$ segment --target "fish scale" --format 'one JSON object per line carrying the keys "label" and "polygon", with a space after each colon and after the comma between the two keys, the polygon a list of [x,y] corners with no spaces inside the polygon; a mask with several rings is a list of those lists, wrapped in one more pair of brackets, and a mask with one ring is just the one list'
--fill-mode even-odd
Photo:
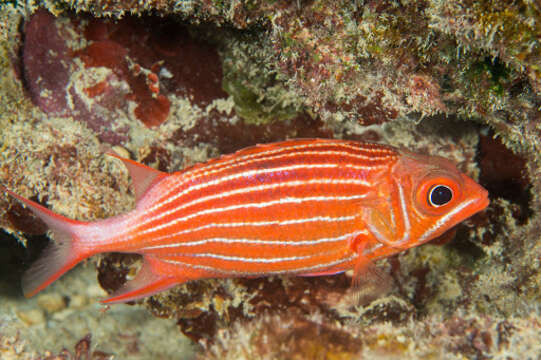
{"label": "fish scale", "polygon": [[[303,197],[314,199],[313,194],[317,193],[322,198],[328,198],[319,203],[317,214],[327,214],[335,209],[344,208],[344,203],[357,198],[368,190],[364,184],[358,189],[353,188],[351,182],[342,186],[336,183],[341,180],[350,180],[348,168],[343,166],[344,160],[349,160],[349,152],[332,150],[334,157],[321,159],[321,154],[309,149],[303,149],[293,153],[288,153],[289,167],[319,164],[328,167],[316,170],[312,168],[301,169],[297,167],[287,174],[279,170],[284,168],[283,158],[273,155],[272,161],[262,156],[241,170],[229,168],[229,171],[218,176],[214,173],[206,178],[199,178],[196,186],[200,189],[192,190],[188,187],[182,190],[187,193],[173,202],[169,201],[166,206],[152,205],[154,211],[141,220],[144,225],[140,225],[129,237],[133,238],[135,243],[139,243],[138,234],[148,237],[154,228],[166,224],[168,219],[179,219],[192,216],[195,210],[203,211],[227,206],[234,208],[228,211],[223,211],[216,215],[222,218],[243,219],[247,222],[251,216],[259,216],[260,220],[276,217],[276,209],[269,209],[265,212],[253,205],[266,202],[281,207],[279,214],[296,217],[299,211],[308,213]],[[161,230],[173,233],[182,229],[182,224],[176,224]],[[365,179],[370,168],[363,167],[357,176]],[[250,214],[243,214],[243,205],[248,200]],[[183,211],[172,212],[164,219],[163,214],[181,206]],[[198,220],[204,223],[214,223],[217,219],[207,218]],[[280,199],[296,198],[297,202],[281,203]],[[207,202],[199,201],[208,196],[208,191],[219,196],[211,196]],[[255,182],[251,177],[259,172],[264,174]],[[241,173],[249,174],[226,181],[222,178],[230,178]],[[224,194],[236,192],[237,196],[223,198]],[[327,184],[309,183],[313,180],[327,181]],[[245,194],[239,192],[248,188],[256,189]],[[186,207],[190,200],[199,206]],[[159,214],[157,220],[149,221],[155,213]],[[265,185],[277,186],[272,192]],[[288,229],[283,229],[282,237],[287,236]],[[365,161],[348,165],[364,165]],[[264,229],[258,228],[259,233],[264,236]],[[212,167],[219,169],[219,163],[214,163]],[[284,186],[293,181],[296,186]],[[338,196],[342,197],[337,201],[331,201]],[[216,183],[209,190],[209,183]],[[330,151],[321,149],[325,155]],[[183,226],[191,226],[186,221]],[[323,224],[328,228],[328,221]],[[264,189],[257,190],[259,185]],[[262,159],[265,166],[261,166]],[[236,204],[231,206],[227,202]],[[146,241],[152,241],[151,237]],[[182,237],[178,241],[183,242]],[[326,234],[321,232],[322,237]]]}
{"label": "fish scale", "polygon": [[[208,181],[217,183],[220,188],[213,191],[219,194],[239,192],[236,196],[213,198],[212,207],[206,202],[199,202],[196,207],[190,207],[184,211],[171,214],[171,218],[177,219],[177,223],[159,231],[174,234],[192,225],[187,221],[178,224],[179,219],[196,219],[201,223],[222,225],[243,220],[244,226],[237,227],[234,235],[229,227],[207,228],[207,233],[185,234],[175,238],[167,237],[168,242],[178,242],[180,248],[183,243],[207,238],[232,239],[245,239],[245,244],[250,244],[250,239],[263,239],[279,241],[283,244],[300,240],[318,240],[331,234],[348,232],[357,226],[354,213],[358,212],[355,200],[361,199],[367,191],[367,187],[363,184],[354,188],[351,183],[341,187],[337,182],[351,179],[344,179],[344,175],[350,175],[340,165],[347,157],[347,153],[341,154],[334,150],[335,158],[325,160],[326,166],[337,165],[323,170],[305,169],[285,174],[274,169],[283,167],[282,159],[265,160],[265,174],[257,180],[256,184],[241,177],[232,182],[227,180],[223,185],[219,177],[213,176]],[[146,242],[153,242],[152,233],[155,226],[161,226],[168,220],[161,217],[154,221],[149,222],[133,231],[133,242],[139,244],[143,241],[138,235],[142,233],[147,238]],[[308,159],[305,151],[299,151],[295,157],[287,156],[293,164],[305,163],[322,164],[318,153],[312,153]],[[257,249],[252,246],[248,248],[252,254],[257,253],[272,257],[272,244],[266,244]],[[274,224],[264,227],[260,225],[255,228],[249,224],[268,221],[268,219],[282,222],[290,220],[291,224],[278,226]],[[318,247],[328,245],[323,243],[319,245],[305,246],[304,251],[316,254],[321,251]],[[232,254],[241,250],[222,245],[221,254]],[[190,253],[196,253],[204,250],[190,245]],[[347,224],[340,223],[338,218],[350,218]],[[266,185],[278,186],[276,191],[270,191]],[[197,194],[192,196],[199,200],[207,194]],[[294,180],[296,186],[284,186]],[[309,182],[319,180],[327,182],[323,184]],[[179,204],[184,204],[185,198],[178,198]],[[252,173],[252,168],[246,168],[242,171]],[[206,184],[205,180],[199,180],[198,185]],[[362,178],[368,177],[364,174],[367,169],[363,168]],[[247,193],[241,193],[248,188],[254,189]],[[197,216],[197,211],[208,214]],[[250,164],[259,168],[260,163]],[[209,247],[208,241],[202,246]],[[304,221],[318,218],[322,220]],[[342,241],[346,247],[348,242]],[[228,173],[222,176],[232,175]]]}
{"label": "fish scale", "polygon": [[[95,222],[81,222],[68,219],[7,190],[47,223],[60,241],[51,243],[41,259],[23,276],[23,290],[28,297],[37,293],[83,259],[98,253],[114,251],[143,254],[143,265],[137,276],[104,302],[112,303],[132,300],[149,295],[187,281],[211,277],[264,276],[278,274],[301,275],[319,275],[332,274],[354,268],[354,280],[361,277],[363,268],[373,260],[388,256],[428,241],[488,205],[487,192],[444,159],[409,153],[386,145],[339,140],[301,139],[253,147],[170,174],[162,173],[127,159],[122,159],[131,173],[136,192],[136,208],[128,213]],[[430,205],[430,190],[435,186],[448,186],[455,196],[440,208]]]}

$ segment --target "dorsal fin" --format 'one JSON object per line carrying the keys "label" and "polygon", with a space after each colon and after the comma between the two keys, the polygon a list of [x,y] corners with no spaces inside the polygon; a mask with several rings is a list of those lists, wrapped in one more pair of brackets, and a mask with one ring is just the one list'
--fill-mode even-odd
{"label": "dorsal fin", "polygon": [[110,151],[105,154],[111,156],[118,159],[122,161],[128,170],[131,177],[135,192],[136,202],[144,195],[149,188],[157,179],[168,175],[168,174],[152,168],[137,162],[130,159],[124,158],[118,155],[112,151]]}

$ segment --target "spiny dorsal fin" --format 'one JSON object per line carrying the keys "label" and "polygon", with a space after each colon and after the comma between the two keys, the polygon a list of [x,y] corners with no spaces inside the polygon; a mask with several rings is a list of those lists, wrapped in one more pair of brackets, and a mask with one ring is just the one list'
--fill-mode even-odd
{"label": "spiny dorsal fin", "polygon": [[152,168],[137,162],[130,159],[124,158],[118,155],[112,151],[110,151],[105,154],[107,155],[116,158],[122,161],[128,170],[131,177],[135,192],[136,202],[140,200],[141,198],[151,186],[157,179],[168,175],[168,174]]}

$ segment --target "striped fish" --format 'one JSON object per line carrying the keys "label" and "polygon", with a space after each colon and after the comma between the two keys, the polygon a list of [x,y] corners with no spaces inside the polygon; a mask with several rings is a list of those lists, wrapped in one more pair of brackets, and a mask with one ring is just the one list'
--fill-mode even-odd
{"label": "striped fish", "polygon": [[26,296],[32,296],[46,287],[82,260],[98,253],[109,252],[137,253],[143,255],[143,265],[136,276],[103,303],[125,302],[151,295],[180,283],[203,278],[248,277],[282,274],[299,275],[328,275],[354,268],[354,280],[362,278],[365,267],[372,261],[424,243],[440,235],[459,222],[488,206],[488,192],[456,169],[453,164],[442,158],[415,154],[384,145],[340,140],[300,139],[252,147],[172,174],[163,173],[130,160],[121,158],[132,176],[137,201],[135,209],[125,214],[94,222],[85,222],[68,219],[6,189],[8,193],[25,204],[51,228],[55,239],[23,277],[23,289]]}

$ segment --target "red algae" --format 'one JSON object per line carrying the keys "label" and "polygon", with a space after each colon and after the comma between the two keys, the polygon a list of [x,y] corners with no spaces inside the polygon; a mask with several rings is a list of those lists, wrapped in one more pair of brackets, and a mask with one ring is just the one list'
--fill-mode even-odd
{"label": "red algae", "polygon": [[105,41],[94,42],[81,51],[74,53],[75,57],[80,57],[84,62],[86,67],[97,67],[102,66],[110,68],[121,76],[125,66],[123,66],[125,57],[128,53],[126,49],[113,41],[103,40]]}
{"label": "red algae", "polygon": [[221,87],[222,76],[221,61],[215,48],[202,41],[193,39],[183,25],[171,20],[155,17],[136,18],[128,17],[118,21],[82,17],[56,18],[44,10],[39,10],[31,16],[25,25],[22,55],[22,72],[32,101],[45,112],[59,116],[71,116],[76,120],[87,123],[89,127],[98,133],[100,140],[113,144],[121,144],[128,140],[128,129],[119,117],[130,113],[147,127],[154,128],[164,123],[170,115],[173,97],[188,99],[192,105],[204,109],[215,100],[228,97]]}
{"label": "red algae", "polygon": [[[30,79],[29,91],[38,106],[47,113],[63,116],[71,116],[74,120],[86,123],[98,136],[101,141],[113,145],[127,145],[132,139],[132,121],[137,120],[147,128],[156,129],[171,117],[193,112],[192,118],[184,123],[177,118],[170,132],[162,135],[162,139],[177,146],[192,146],[199,143],[207,143],[224,154],[250,145],[296,137],[331,137],[332,133],[320,116],[292,112],[286,120],[277,115],[260,124],[253,124],[243,120],[235,109],[220,110],[215,100],[227,103],[229,96],[222,88],[222,61],[215,46],[192,36],[185,26],[173,20],[149,16],[141,18],[127,17],[117,21],[80,17],[55,18],[43,10],[30,17],[26,28],[33,29],[42,25],[42,31],[53,34],[53,47],[42,46],[51,54],[63,54],[50,59],[57,74],[50,74],[47,66],[41,62],[32,62],[37,50],[29,46],[39,34],[36,30],[25,33],[25,40],[23,74]],[[380,123],[386,114],[377,103],[372,108],[366,109],[368,122]],[[364,106],[356,103],[352,110]],[[61,77],[63,81],[54,81],[55,77]],[[46,94],[47,98],[41,99],[39,94]]]}
{"label": "red algae", "polygon": [[[111,42],[124,49],[133,63],[133,76],[137,77],[141,68],[150,69],[147,76],[151,83],[156,84],[159,78],[158,73],[165,68],[172,76],[161,84],[162,91],[184,97],[190,97],[195,104],[206,106],[215,99],[228,96],[221,88],[222,69],[220,59],[214,47],[192,39],[185,28],[180,24],[160,18],[149,17],[143,20],[129,17],[116,22],[110,22],[94,20],[85,28],[84,32],[88,40],[100,42]],[[127,79],[131,86],[138,87],[134,91],[138,97],[144,97],[143,92],[148,90],[134,83],[136,79]],[[117,60],[103,66],[113,67],[118,66],[123,67],[122,63],[123,59]],[[96,54],[94,59],[103,57],[107,58],[106,54]]]}
{"label": "red algae", "polygon": [[135,116],[143,122],[150,127],[157,126],[164,122],[169,114],[170,102],[164,95],[159,95],[155,98],[150,97],[138,98],[138,102],[139,104],[135,110]]}
{"label": "red algae", "polygon": [[[136,63],[131,65],[127,58],[129,54],[128,49],[116,42],[111,40],[99,40],[91,44],[84,49],[74,54],[81,58],[85,64],[85,67],[106,67],[112,70],[115,75],[122,79],[126,80],[129,85],[132,92],[126,96],[128,100],[133,100],[137,105],[134,112],[135,116],[147,126],[152,127],[158,126],[164,122],[169,114],[170,102],[164,95],[159,95],[160,90],[158,80],[158,76],[152,72],[145,76],[140,65]],[[99,38],[109,37],[110,31],[103,31],[104,27],[94,21],[92,24],[99,29],[96,31],[90,31],[90,33]],[[100,94],[104,94],[105,88],[103,84],[98,88],[102,90]],[[93,86],[91,90],[95,90]]]}
{"label": "red algae", "polygon": [[84,90],[89,97],[93,98],[97,96],[101,95],[105,93],[107,88],[107,82],[103,81],[101,81],[95,85],[85,88]]}

